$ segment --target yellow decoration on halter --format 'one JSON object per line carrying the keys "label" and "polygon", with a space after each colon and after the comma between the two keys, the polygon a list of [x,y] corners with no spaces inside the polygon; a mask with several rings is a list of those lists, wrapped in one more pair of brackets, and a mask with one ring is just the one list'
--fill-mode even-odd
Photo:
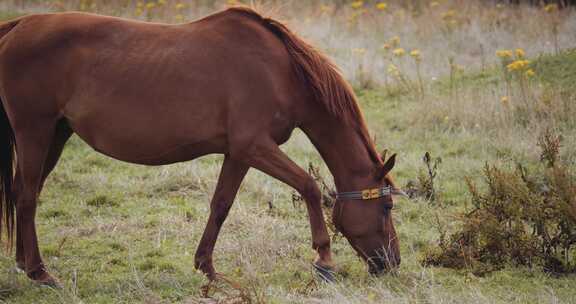
{"label": "yellow decoration on halter", "polygon": [[375,199],[380,197],[380,190],[379,188],[375,188],[373,189],[367,189],[362,191],[362,199],[365,200]]}

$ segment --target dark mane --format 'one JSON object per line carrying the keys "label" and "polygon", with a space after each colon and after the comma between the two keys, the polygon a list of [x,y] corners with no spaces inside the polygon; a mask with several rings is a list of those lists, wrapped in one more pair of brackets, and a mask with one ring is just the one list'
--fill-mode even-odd
{"label": "dark mane", "polygon": [[307,84],[312,90],[315,101],[321,103],[331,115],[349,125],[354,127],[363,140],[367,150],[374,162],[383,163],[375,149],[374,144],[369,135],[363,115],[358,105],[356,97],[351,86],[347,83],[338,69],[332,61],[315,48],[290,31],[284,24],[276,20],[264,17],[252,9],[244,7],[236,7],[228,9],[228,11],[237,13],[257,21],[264,26],[282,40],[292,58],[295,72],[299,78]]}

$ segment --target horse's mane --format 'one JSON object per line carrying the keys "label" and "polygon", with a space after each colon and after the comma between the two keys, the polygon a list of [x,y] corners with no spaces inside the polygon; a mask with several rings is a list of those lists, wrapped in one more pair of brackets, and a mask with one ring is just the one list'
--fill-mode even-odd
{"label": "horse's mane", "polygon": [[233,7],[227,11],[236,12],[259,22],[283,41],[293,61],[294,68],[296,75],[311,88],[315,101],[321,103],[332,116],[355,128],[361,137],[371,158],[377,163],[383,163],[375,149],[373,141],[369,135],[363,115],[358,105],[357,100],[352,88],[345,80],[335,64],[318,50],[297,36],[282,23],[276,20],[264,17],[252,9],[244,7]]}

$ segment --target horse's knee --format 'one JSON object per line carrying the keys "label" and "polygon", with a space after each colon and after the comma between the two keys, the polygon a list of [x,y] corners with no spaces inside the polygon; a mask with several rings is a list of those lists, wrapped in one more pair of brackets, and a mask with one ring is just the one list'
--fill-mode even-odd
{"label": "horse's knee", "polygon": [[319,188],[313,178],[309,177],[311,178],[308,178],[304,185],[304,186],[300,191],[301,196],[309,203],[316,203],[321,201],[321,193]]}
{"label": "horse's knee", "polygon": [[312,248],[315,250],[330,250],[331,245],[331,241],[329,237],[321,237],[317,240],[313,240],[312,244]]}

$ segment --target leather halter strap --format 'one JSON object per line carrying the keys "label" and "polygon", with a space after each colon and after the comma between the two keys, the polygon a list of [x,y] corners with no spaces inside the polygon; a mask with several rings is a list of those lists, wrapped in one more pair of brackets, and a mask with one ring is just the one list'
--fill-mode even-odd
{"label": "leather halter strap", "polygon": [[336,200],[368,200],[377,199],[382,197],[392,195],[392,186],[386,186],[384,187],[376,188],[361,190],[362,191],[341,192],[336,194]]}

